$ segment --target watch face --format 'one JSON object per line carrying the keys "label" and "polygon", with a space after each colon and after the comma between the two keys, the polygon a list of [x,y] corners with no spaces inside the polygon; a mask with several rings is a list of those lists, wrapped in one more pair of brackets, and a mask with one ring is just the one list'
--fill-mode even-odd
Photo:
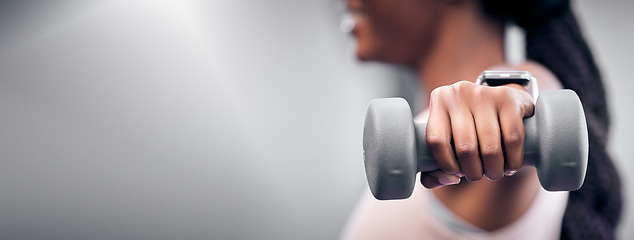
{"label": "watch face", "polygon": [[498,86],[513,83],[519,84],[525,86],[529,83],[532,77],[531,73],[527,71],[484,71],[481,77],[483,82],[490,86]]}
{"label": "watch face", "polygon": [[529,80],[532,76],[530,72],[526,71],[484,71],[482,76],[486,79],[525,79]]}

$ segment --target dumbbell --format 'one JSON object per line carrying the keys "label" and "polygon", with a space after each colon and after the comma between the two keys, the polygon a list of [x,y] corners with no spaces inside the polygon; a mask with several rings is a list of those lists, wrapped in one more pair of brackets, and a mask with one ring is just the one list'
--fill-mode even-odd
{"label": "dumbbell", "polygon": [[[373,99],[369,105],[366,116],[363,135],[364,165],[369,186],[374,197],[379,200],[402,199],[408,198],[413,191],[417,172],[425,172],[440,169],[427,148],[425,132],[427,123],[415,123],[408,102],[401,98]],[[537,100],[533,117],[524,119],[525,134],[523,166],[534,166],[537,170],[539,180],[543,188],[549,191],[573,191],[579,189],[584,182],[588,158],[588,136],[585,116],[580,100],[575,92],[571,90],[542,91]]]}

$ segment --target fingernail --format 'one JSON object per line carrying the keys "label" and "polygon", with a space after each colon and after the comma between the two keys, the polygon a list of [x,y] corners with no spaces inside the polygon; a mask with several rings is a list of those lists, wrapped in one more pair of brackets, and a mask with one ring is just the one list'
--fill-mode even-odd
{"label": "fingernail", "polygon": [[451,185],[460,183],[460,178],[455,176],[443,176],[438,179],[438,182],[443,185]]}
{"label": "fingernail", "polygon": [[512,176],[517,173],[517,171],[511,170],[505,172],[505,176]]}

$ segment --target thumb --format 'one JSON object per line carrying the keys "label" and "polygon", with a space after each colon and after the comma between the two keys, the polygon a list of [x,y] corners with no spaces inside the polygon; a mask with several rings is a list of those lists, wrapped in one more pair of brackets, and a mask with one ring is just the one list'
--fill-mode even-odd
{"label": "thumb", "polygon": [[421,184],[426,188],[431,189],[447,185],[452,185],[460,183],[461,178],[457,175],[448,174],[440,170],[428,172],[421,172]]}

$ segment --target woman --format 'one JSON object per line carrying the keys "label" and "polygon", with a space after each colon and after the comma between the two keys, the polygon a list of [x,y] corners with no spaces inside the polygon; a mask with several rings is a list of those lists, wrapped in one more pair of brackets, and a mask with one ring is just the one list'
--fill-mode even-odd
{"label": "woman", "polygon": [[[355,22],[353,31],[357,39],[357,58],[366,61],[379,61],[410,66],[417,70],[423,82],[425,98],[429,100],[429,107],[418,116],[418,120],[427,120],[427,144],[442,170],[420,174],[422,186],[417,186],[411,198],[401,201],[376,201],[368,194],[361,202],[344,234],[345,239],[454,239],[458,238],[477,239],[614,239],[622,202],[619,178],[605,149],[609,122],[604,90],[598,69],[578,26],[567,0],[523,0],[517,1],[487,0],[347,0]],[[537,78],[540,91],[565,88],[575,90],[581,98],[588,122],[590,150],[588,168],[584,185],[580,190],[572,192],[546,192],[540,186],[534,168],[522,168],[523,142],[525,130],[521,119],[533,115],[533,97],[520,85],[510,84],[499,87],[476,86],[473,82],[482,71],[491,69],[527,70]],[[512,21],[525,29],[527,61],[518,66],[505,63],[503,48],[504,25],[506,21]],[[450,141],[455,142],[455,152],[451,149]]]}

